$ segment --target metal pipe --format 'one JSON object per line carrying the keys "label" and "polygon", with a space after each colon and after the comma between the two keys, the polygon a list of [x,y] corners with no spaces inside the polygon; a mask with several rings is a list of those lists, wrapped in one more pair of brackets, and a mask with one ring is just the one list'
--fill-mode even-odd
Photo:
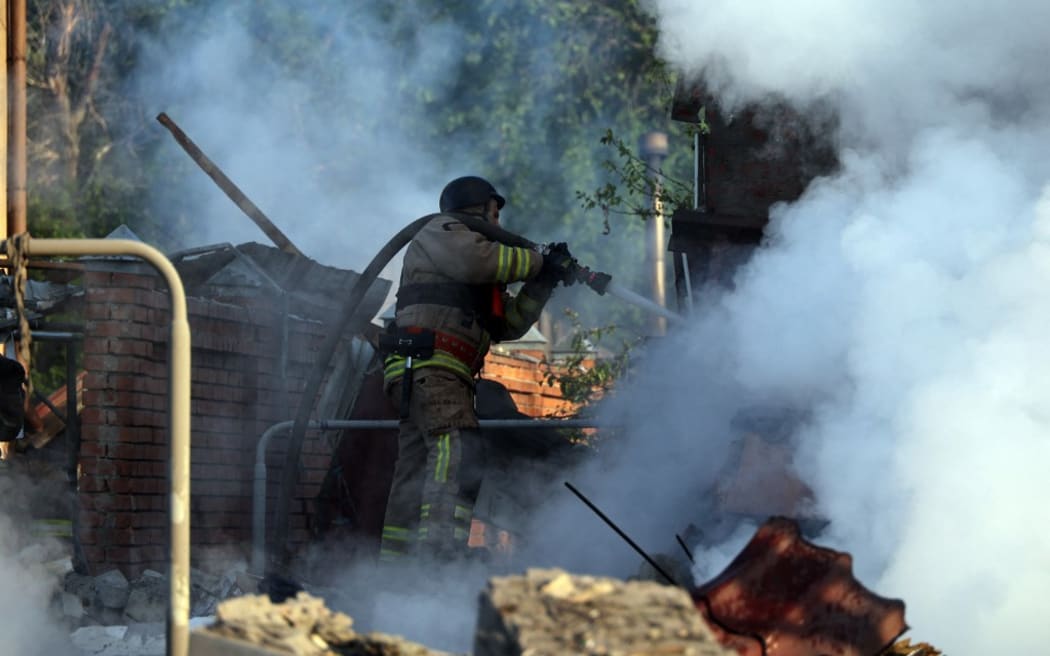
{"label": "metal pipe", "polygon": [[[83,337],[83,333],[68,331],[41,331],[33,330],[32,335],[33,341],[43,341],[70,342],[78,340]],[[19,335],[20,331],[15,330],[14,334]]]}
{"label": "metal pipe", "polygon": [[8,157],[10,153],[9,148],[9,77],[7,56],[9,52],[9,28],[10,22],[9,3],[5,0],[0,3],[0,32],[0,51],[5,59],[3,66],[0,66],[0,154],[0,210],[0,239],[5,239],[9,236],[8,225]]}
{"label": "metal pipe", "polygon": [[67,465],[70,481],[75,483],[77,478],[76,471],[81,440],[79,423],[77,381],[78,376],[77,355],[77,346],[75,342],[67,342],[66,347],[66,412],[65,427],[69,457]]}
{"label": "metal pipe", "polygon": [[190,585],[190,522],[189,509],[190,487],[190,368],[191,345],[185,292],[179,274],[169,260],[152,246],[132,240],[102,239],[28,239],[24,242],[26,254],[35,256],[122,255],[139,257],[153,266],[165,281],[170,292],[171,327],[169,357],[169,417],[171,477],[170,502],[171,564],[166,652],[170,656],[187,656],[189,637]]}
{"label": "metal pipe", "polygon": [[8,236],[27,232],[27,112],[26,67],[27,34],[26,23],[26,0],[10,0],[10,58],[9,62],[11,78],[10,93],[10,132],[9,136],[10,160],[7,182],[9,187],[9,202]]}
{"label": "metal pipe", "polygon": [[701,160],[701,144],[700,131],[699,127],[694,135],[694,174],[693,197],[693,208],[698,209],[700,205],[700,182]]}
{"label": "metal pipe", "polygon": [[[665,259],[666,245],[663,206],[662,176],[660,168],[668,153],[668,137],[666,133],[655,131],[643,135],[640,144],[640,154],[654,177],[651,198],[652,215],[647,227],[647,257],[650,267],[650,280],[652,299],[656,305],[666,309],[666,263]],[[666,334],[667,324],[665,317],[658,313],[651,316],[650,327],[652,334],[658,336]]]}
{"label": "metal pipe", "polygon": [[[253,484],[252,540],[251,574],[266,575],[266,547],[265,532],[267,474],[266,457],[269,443],[273,436],[292,427],[296,422],[289,420],[272,425],[262,434],[257,442]],[[479,420],[479,427],[483,429],[503,429],[512,428],[523,429],[560,428],[596,428],[602,425],[592,420],[573,419],[561,420],[521,419],[493,419],[491,420]],[[399,424],[399,420],[317,420],[308,422],[308,428],[316,430],[349,430],[382,429],[396,430]]]}

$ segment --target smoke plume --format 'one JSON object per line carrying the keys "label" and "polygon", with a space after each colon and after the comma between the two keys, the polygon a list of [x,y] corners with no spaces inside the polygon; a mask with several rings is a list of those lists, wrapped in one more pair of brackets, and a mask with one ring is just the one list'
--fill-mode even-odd
{"label": "smoke plume", "polygon": [[[655,408],[634,420],[628,465],[603,472],[607,488],[639,490],[634,502],[665,498],[701,480],[728,432],[725,418],[746,401],[802,406],[809,413],[795,435],[800,444],[794,465],[817,494],[817,512],[831,522],[820,542],[852,553],[860,580],[881,594],[905,599],[911,635],[953,653],[1038,652],[1048,639],[1037,592],[1050,584],[1050,560],[1041,485],[1050,454],[1050,402],[1045,395],[1049,349],[1042,333],[1050,318],[1045,292],[1050,279],[1050,102],[1045,25],[1050,24],[1050,5],[1019,1],[983,6],[943,2],[799,3],[774,8],[762,3],[660,1],[653,3],[662,23],[662,53],[685,73],[702,72],[729,107],[776,94],[803,108],[816,100],[833,103],[840,116],[838,173],[815,181],[798,202],[773,208],[767,242],[735,280],[735,290],[700,307],[695,328],[683,334],[650,376],[629,387],[633,406]],[[659,457],[678,455],[656,478],[633,466]],[[673,530],[674,522],[650,516],[639,528]]]}
{"label": "smoke plume", "polygon": [[45,563],[52,558],[58,558],[65,550],[51,539],[32,536],[30,529],[30,516],[26,509],[38,499],[39,490],[36,484],[4,462],[0,474],[0,490],[9,505],[0,514],[0,633],[0,656],[42,653],[68,653],[73,647],[68,637],[69,629],[60,623],[61,612],[54,612],[55,594],[61,587],[60,577],[48,570]]}
{"label": "smoke plume", "polygon": [[[452,24],[432,22],[410,43],[394,43],[395,27],[384,23],[367,11],[317,7],[289,9],[286,23],[270,24],[264,10],[249,3],[206,4],[198,12],[173,11],[161,40],[146,42],[134,93],[147,100],[150,116],[166,111],[188,134],[305,254],[326,264],[361,270],[400,226],[433,210],[445,175],[401,128],[399,118],[414,113],[402,88],[420,86],[441,90],[449,63],[458,60],[461,40]],[[202,172],[189,171],[172,191],[157,190],[157,203],[169,202],[173,194],[180,194],[194,215],[183,217],[190,231],[181,238],[185,245],[269,240]],[[194,167],[173,139],[161,156]],[[407,2],[400,11],[410,15],[413,5]],[[159,207],[160,216],[171,215],[170,208]],[[470,170],[470,160],[459,163]]]}

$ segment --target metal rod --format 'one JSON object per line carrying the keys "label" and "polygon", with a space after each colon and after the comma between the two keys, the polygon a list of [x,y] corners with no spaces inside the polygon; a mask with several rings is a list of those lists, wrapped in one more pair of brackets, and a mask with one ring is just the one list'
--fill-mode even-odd
{"label": "metal rod", "polygon": [[572,492],[596,514],[625,541],[654,568],[654,570],[666,579],[670,585],[680,586],[680,584],[676,581],[652,558],[601,511],[578,490],[567,481],[563,484]]}
{"label": "metal rod", "polygon": [[157,116],[157,120],[169,130],[179,144],[198,165],[243,212],[256,223],[278,248],[285,252],[300,256],[304,255],[277,226],[225,175],[175,123],[172,119],[162,112]]}
{"label": "metal rod", "polygon": [[77,353],[77,344],[69,341],[66,345],[66,414],[65,420],[69,459],[67,465],[70,482],[75,485],[81,439],[78,410],[78,399],[77,382],[78,378]]}
{"label": "metal rod", "polygon": [[[54,415],[64,424],[68,424],[68,421],[66,417],[51,401],[48,397],[44,395],[38,390],[34,388],[33,392],[33,396],[51,410]],[[67,399],[68,397],[68,390],[67,392]]]}
{"label": "metal rod", "polygon": [[[32,335],[33,341],[43,341],[70,342],[79,340],[83,337],[83,333],[67,331],[51,331],[33,330]],[[20,336],[20,330],[14,330],[13,335]]]}
{"label": "metal rod", "polygon": [[683,539],[679,534],[675,534],[675,538],[687,556],[691,563],[695,564],[695,560],[693,554],[685,543]]}
{"label": "metal rod", "polygon": [[[139,257],[153,266],[168,285],[171,317],[169,357],[169,414],[170,452],[170,541],[171,573],[169,579],[169,599],[166,652],[170,656],[187,656],[189,643],[190,581],[190,407],[191,345],[185,292],[179,274],[169,260],[156,249],[142,242],[116,239],[35,239],[27,238],[25,242],[26,254],[34,256],[104,255],[125,255]],[[7,245],[0,242],[0,250],[5,250]]]}

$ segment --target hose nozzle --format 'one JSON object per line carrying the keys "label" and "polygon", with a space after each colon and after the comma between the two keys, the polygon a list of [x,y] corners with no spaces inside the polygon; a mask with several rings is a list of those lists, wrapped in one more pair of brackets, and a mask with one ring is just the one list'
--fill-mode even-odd
{"label": "hose nozzle", "polygon": [[593,271],[587,267],[577,265],[576,274],[578,281],[586,285],[600,295],[604,295],[612,279],[611,275],[603,272]]}

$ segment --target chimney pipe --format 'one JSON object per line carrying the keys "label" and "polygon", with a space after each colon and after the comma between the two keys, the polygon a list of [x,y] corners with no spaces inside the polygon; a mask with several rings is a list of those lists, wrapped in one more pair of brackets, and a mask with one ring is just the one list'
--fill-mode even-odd
{"label": "chimney pipe", "polygon": [[[652,213],[647,228],[646,248],[652,300],[661,307],[666,308],[666,244],[662,193],[662,179],[661,166],[668,153],[668,134],[658,131],[653,131],[641,136],[639,147],[640,156],[650,169],[650,174],[654,177],[653,188],[650,198]],[[653,314],[650,320],[650,334],[654,336],[662,336],[666,334],[667,322],[666,318]]]}

